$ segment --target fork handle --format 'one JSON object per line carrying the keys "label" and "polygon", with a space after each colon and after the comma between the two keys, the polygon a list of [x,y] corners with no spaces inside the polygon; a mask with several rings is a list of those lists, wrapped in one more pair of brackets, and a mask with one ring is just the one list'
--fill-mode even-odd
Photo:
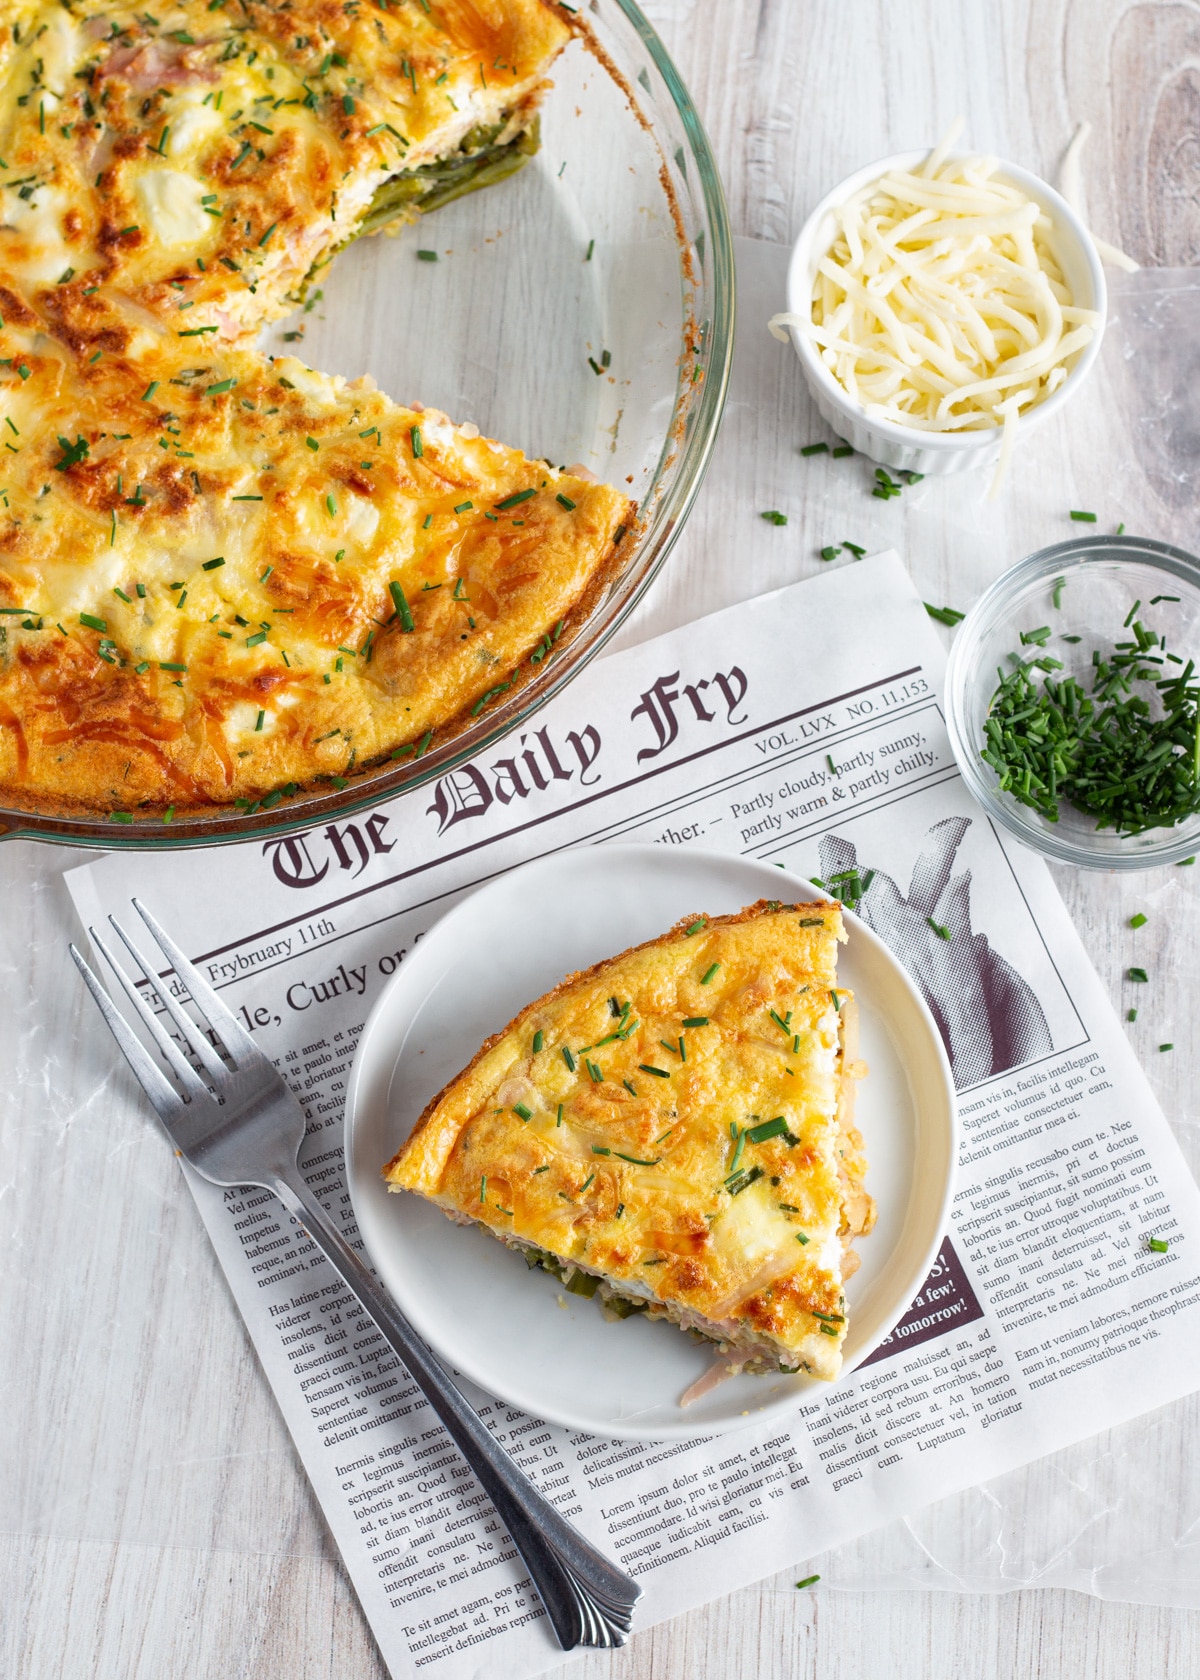
{"label": "fork handle", "polygon": [[642,1592],[635,1581],[602,1555],[540,1493],[491,1434],[442,1365],[346,1241],[298,1174],[272,1180],[270,1187],[339,1272],[411,1374],[492,1501],[536,1584],[560,1645],[565,1651],[580,1646],[610,1647],[623,1645],[630,1631],[633,1609]]}

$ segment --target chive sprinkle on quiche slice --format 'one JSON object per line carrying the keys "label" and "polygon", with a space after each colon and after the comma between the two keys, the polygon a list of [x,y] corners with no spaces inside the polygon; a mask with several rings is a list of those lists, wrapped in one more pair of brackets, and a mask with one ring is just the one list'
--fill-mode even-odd
{"label": "chive sprinkle on quiche slice", "polygon": [[619,1317],[646,1311],[712,1341],[721,1357],[714,1371],[804,1371],[831,1381],[840,1372],[847,1322],[843,1283],[859,1263],[850,1243],[874,1224],[874,1204],[862,1185],[867,1162],[852,1119],[854,1080],[866,1071],[855,1058],[853,997],[837,983],[837,946],[845,937],[839,905],[830,902],[790,905],[761,901],[733,916],[690,918],[660,938],[575,975],[522,1011],[425,1110],[405,1145],[383,1171],[390,1188],[420,1193],[457,1221],[477,1223]]}

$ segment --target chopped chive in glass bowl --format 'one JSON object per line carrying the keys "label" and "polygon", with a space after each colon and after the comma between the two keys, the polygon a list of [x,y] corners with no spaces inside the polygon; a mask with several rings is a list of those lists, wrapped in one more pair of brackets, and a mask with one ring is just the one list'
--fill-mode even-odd
{"label": "chopped chive in glass bowl", "polygon": [[991,817],[1016,837],[1052,859],[1091,868],[1133,870],[1180,862],[1200,848],[1200,560],[1182,550],[1142,538],[1096,535],[1074,539],[1034,553],[1003,574],[976,603],[957,632],[946,678],[947,723],[954,753],[967,786]]}

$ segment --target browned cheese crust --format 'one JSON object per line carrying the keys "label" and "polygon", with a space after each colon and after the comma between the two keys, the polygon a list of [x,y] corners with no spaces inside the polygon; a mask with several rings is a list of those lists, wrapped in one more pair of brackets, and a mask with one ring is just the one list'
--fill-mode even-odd
{"label": "browned cheese crust", "polygon": [[172,357],[104,358],[92,367],[45,350],[19,350],[0,371],[0,429],[13,420],[22,453],[10,457],[0,514],[0,790],[57,799],[66,808],[204,807],[344,773],[408,747],[460,714],[490,703],[541,654],[617,551],[613,539],[631,511],[620,493],[528,460],[430,412],[400,408],[377,392],[314,374],[297,363],[233,351],[202,365]]}

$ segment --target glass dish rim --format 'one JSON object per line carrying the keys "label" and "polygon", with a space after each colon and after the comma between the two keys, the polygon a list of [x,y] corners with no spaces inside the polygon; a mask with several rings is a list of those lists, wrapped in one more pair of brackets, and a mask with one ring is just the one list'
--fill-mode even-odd
{"label": "glass dish rim", "polygon": [[[627,620],[660,572],[694,505],[719,432],[732,368],[736,288],[732,231],[717,162],[700,116],[661,38],[635,0],[610,0],[626,23],[631,25],[666,88],[686,139],[706,217],[708,241],[704,270],[710,328],[703,349],[703,379],[689,392],[681,376],[650,493],[650,512],[631,561],[612,586],[611,600],[581,624],[559,663],[551,663],[488,714],[488,727],[466,726],[438,749],[391,769],[377,764],[343,789],[305,789],[272,810],[180,820],[177,827],[103,816],[70,816],[0,804],[0,841],[24,839],[98,850],[165,851],[280,839],[329,821],[344,820],[426,785],[475,758],[536,714],[600,652]],[[645,117],[620,67],[614,66],[587,18],[578,18],[582,42],[632,105],[635,118],[649,128],[666,169],[668,161],[656,125]],[[669,178],[665,189],[674,214],[683,283],[695,258]],[[679,457],[674,479],[660,491],[657,487],[665,459],[674,451]]]}
{"label": "glass dish rim", "polygon": [[966,787],[988,816],[1031,849],[1052,860],[1083,868],[1120,872],[1142,871],[1174,864],[1200,849],[1197,833],[1155,843],[1136,851],[1099,851],[1073,841],[1067,841],[1021,817],[1020,810],[999,798],[992,778],[985,776],[965,727],[968,665],[978,646],[980,626],[1001,606],[1007,606],[1026,585],[1054,575],[1066,562],[1115,557],[1116,562],[1142,560],[1191,585],[1200,597],[1200,558],[1174,544],[1128,534],[1096,535],[1067,539],[1026,556],[996,578],[974,604],[957,631],[947,664],[945,682],[945,716],[952,752]]}

